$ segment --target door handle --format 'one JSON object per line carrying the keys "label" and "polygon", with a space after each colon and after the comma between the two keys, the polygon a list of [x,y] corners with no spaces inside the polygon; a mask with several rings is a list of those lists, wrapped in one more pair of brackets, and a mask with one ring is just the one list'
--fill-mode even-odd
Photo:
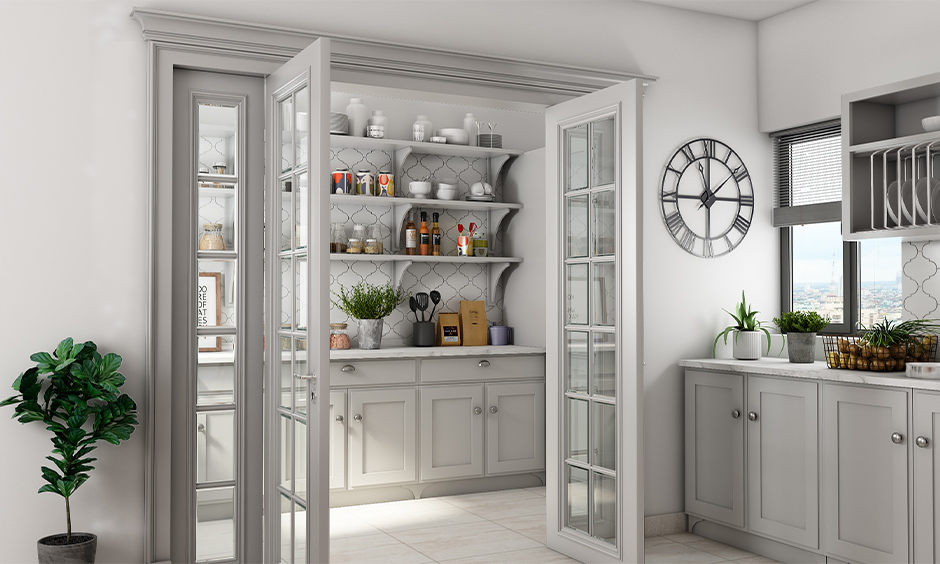
{"label": "door handle", "polygon": [[489,408],[490,413],[496,414],[498,411],[498,407],[494,405]]}
{"label": "door handle", "polygon": [[899,444],[903,443],[904,438],[902,434],[896,432],[891,435],[891,439],[894,444]]}
{"label": "door handle", "polygon": [[337,415],[335,419],[337,422],[342,423],[344,422],[344,416],[342,415]]}
{"label": "door handle", "polygon": [[294,374],[294,377],[298,379],[309,380],[315,381],[317,377],[316,372],[312,372],[314,373],[303,375],[305,374]]}
{"label": "door handle", "polygon": [[748,413],[748,420],[751,421],[756,421],[758,418],[758,413],[752,411]]}
{"label": "door handle", "polygon": [[915,445],[921,448],[926,448],[929,446],[930,442],[926,437],[922,436],[918,436],[915,440]]}
{"label": "door handle", "polygon": [[358,414],[354,415],[354,420],[357,422],[361,422],[362,420],[363,419],[361,414]]}
{"label": "door handle", "polygon": [[478,367],[484,368],[490,366],[490,362],[489,361],[484,359],[485,360],[480,360],[478,363]]}
{"label": "door handle", "polygon": [[341,369],[342,372],[352,372],[356,371],[356,370],[355,366],[350,364],[345,364]]}
{"label": "door handle", "polygon": [[478,415],[482,414],[483,411],[481,407],[478,406],[473,409],[474,414]]}
{"label": "door handle", "polygon": [[741,412],[737,409],[733,409],[731,413],[732,418],[735,419],[739,418],[741,416]]}

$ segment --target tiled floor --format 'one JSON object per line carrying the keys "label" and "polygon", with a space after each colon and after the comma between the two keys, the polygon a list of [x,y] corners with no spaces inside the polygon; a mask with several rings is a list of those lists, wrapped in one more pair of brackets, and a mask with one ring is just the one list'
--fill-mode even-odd
{"label": "tiled floor", "polygon": [[[449,564],[555,564],[575,561],[545,547],[545,488],[522,489],[423,499],[331,509],[331,563],[370,564],[415,564],[441,562]],[[731,562],[739,564],[762,564],[775,562],[692,534],[680,534],[646,539],[646,563],[651,564],[713,564]]]}

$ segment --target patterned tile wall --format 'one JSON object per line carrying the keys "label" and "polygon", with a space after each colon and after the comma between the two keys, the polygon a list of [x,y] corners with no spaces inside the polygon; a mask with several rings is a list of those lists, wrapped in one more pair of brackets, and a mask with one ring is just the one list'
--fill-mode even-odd
{"label": "patterned tile wall", "polygon": [[938,276],[938,265],[940,265],[940,241],[902,243],[902,285],[903,307],[902,315],[903,319],[924,318],[940,318],[940,276]]}

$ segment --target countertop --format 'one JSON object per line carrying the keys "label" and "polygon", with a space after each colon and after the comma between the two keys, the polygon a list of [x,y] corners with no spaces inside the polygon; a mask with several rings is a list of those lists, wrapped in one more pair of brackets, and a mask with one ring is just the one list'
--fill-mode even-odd
{"label": "countertop", "polygon": [[831,382],[848,383],[934,391],[940,391],[940,380],[909,378],[902,372],[881,373],[868,371],[829,369],[825,362],[818,360],[811,364],[790,363],[786,358],[765,358],[755,361],[728,359],[713,359],[685,359],[678,362],[680,367],[731,372],[810,379]]}
{"label": "countertop", "polygon": [[545,354],[545,347],[507,345],[503,346],[483,346],[415,347],[411,346],[383,348],[370,350],[366,349],[330,350],[330,360],[399,359],[476,357],[508,355],[530,355]]}

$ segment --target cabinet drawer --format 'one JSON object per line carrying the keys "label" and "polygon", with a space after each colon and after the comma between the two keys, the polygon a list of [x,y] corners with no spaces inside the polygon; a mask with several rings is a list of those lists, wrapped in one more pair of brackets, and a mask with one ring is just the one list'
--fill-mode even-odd
{"label": "cabinet drawer", "polygon": [[543,356],[489,356],[484,355],[477,357],[420,360],[420,382],[441,382],[479,380],[490,380],[512,378],[545,378],[545,361]]}
{"label": "cabinet drawer", "polygon": [[414,360],[378,360],[358,361],[339,361],[330,363],[330,387],[345,387],[363,385],[416,383],[416,364]]}

